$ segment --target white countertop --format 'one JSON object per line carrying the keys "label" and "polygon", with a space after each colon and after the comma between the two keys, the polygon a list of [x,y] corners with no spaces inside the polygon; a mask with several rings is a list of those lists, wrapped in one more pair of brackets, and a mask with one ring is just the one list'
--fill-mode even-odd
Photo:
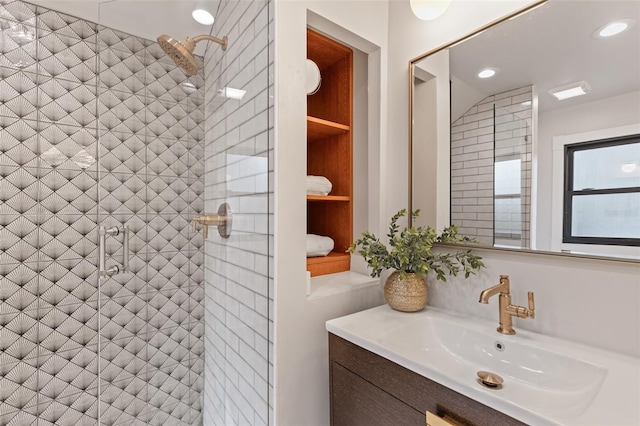
{"label": "white countertop", "polygon": [[[326,327],[328,331],[353,343],[477,401],[523,422],[534,425],[592,425],[605,426],[640,425],[640,359],[600,349],[521,330],[514,336],[503,335],[495,331],[498,322],[490,322],[476,318],[467,318],[429,307],[419,313],[404,313],[393,310],[386,305],[328,321]],[[529,347],[531,352],[557,353],[563,359],[577,360],[577,364],[595,368],[601,375],[589,396],[580,399],[581,390],[554,389],[553,384],[528,387],[517,384],[518,378],[505,377],[505,386],[502,390],[488,389],[479,384],[471,372],[484,369],[482,365],[461,360],[449,361],[455,357],[455,353],[437,348],[438,342],[430,344],[433,348],[415,348],[422,325],[429,322],[431,328],[451,324],[458,330],[468,330],[476,340],[488,339],[503,342],[524,354]],[[582,370],[578,367],[575,381],[569,385],[588,381],[590,377],[579,377]],[[549,404],[535,396],[535,392],[550,398],[559,404]],[[553,362],[549,368],[563,369],[561,363]],[[408,344],[398,344],[398,339],[403,339],[403,330]],[[571,403],[562,404],[563,398]]]}

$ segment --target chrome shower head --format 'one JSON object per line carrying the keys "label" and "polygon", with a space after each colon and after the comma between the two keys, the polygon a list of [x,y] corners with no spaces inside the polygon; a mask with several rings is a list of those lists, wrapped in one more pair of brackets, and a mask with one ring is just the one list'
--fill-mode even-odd
{"label": "chrome shower head", "polygon": [[227,46],[227,38],[226,36],[221,39],[208,35],[202,35],[195,37],[192,39],[187,37],[184,42],[182,42],[167,35],[160,35],[157,40],[160,46],[163,50],[176,64],[190,75],[195,75],[198,70],[198,66],[193,54],[196,43],[203,40],[211,40],[221,45],[224,52]]}

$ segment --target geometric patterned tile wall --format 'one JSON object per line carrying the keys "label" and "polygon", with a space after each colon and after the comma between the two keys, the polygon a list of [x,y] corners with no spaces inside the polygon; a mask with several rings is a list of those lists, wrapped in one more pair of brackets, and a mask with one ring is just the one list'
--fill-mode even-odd
{"label": "geometric patterned tile wall", "polygon": [[[21,1],[0,0],[0,425],[132,425],[136,424],[195,425],[203,423],[201,414],[204,366],[204,265],[202,236],[190,232],[189,219],[204,210],[204,80],[202,74],[189,78],[164,55],[156,43]],[[97,225],[118,226],[127,223],[131,229],[131,272],[104,279],[98,279]],[[113,237],[107,243],[108,266],[122,259],[121,237]]]}

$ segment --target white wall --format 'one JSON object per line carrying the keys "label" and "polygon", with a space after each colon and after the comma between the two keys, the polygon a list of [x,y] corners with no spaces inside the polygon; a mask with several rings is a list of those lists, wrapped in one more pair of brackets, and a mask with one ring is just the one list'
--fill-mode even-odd
{"label": "white wall", "polygon": [[[276,69],[275,225],[275,425],[324,425],[329,423],[329,386],[327,335],[324,324],[326,320],[382,304],[381,292],[378,286],[363,288],[312,300],[306,298],[306,263],[305,252],[306,216],[306,189],[305,185],[306,165],[306,98],[304,80],[307,23],[320,30],[334,35],[338,30],[340,39],[369,54],[369,82],[378,80],[378,84],[369,86],[369,100],[375,95],[383,99],[370,106],[381,110],[381,120],[369,123],[368,136],[370,140],[381,137],[384,144],[386,133],[386,92],[379,89],[386,86],[386,68],[388,10],[386,1],[281,1],[276,3],[275,65]],[[368,158],[355,161],[367,161],[370,180],[377,181],[385,174],[380,151],[368,150]],[[369,223],[379,223],[382,196],[379,190],[376,194],[369,193]]]}
{"label": "white wall", "polygon": [[452,101],[451,112],[451,121],[454,122],[458,120],[464,114],[476,104],[489,95],[478,90],[452,74],[450,75],[451,85],[451,97]]}
{"label": "white wall", "polygon": [[[369,148],[368,115],[369,96],[368,91],[368,55],[354,48],[353,55],[353,118],[352,122],[353,168],[353,194],[358,196],[353,197],[353,236],[359,236],[368,229],[369,209],[370,203],[368,194],[370,183],[369,172],[378,173],[372,161],[371,168],[368,160],[370,147]],[[351,271],[368,274],[366,262],[359,256],[354,256],[351,263]],[[371,99],[378,99],[374,95]]]}
{"label": "white wall", "polygon": [[[640,265],[531,254],[511,254],[506,252],[490,251],[482,253],[488,268],[479,276],[463,282],[453,281],[447,284],[439,283],[430,285],[431,294],[429,304],[475,316],[498,320],[497,306],[493,300],[488,307],[477,302],[481,290],[497,283],[500,274],[511,274],[515,303],[526,304],[526,291],[535,290],[538,311],[534,320],[517,320],[516,326],[631,354],[640,355],[640,338],[638,329],[640,304]],[[411,13],[408,2],[392,1],[390,5],[388,86],[389,138],[399,144],[387,154],[390,170],[399,168],[406,164],[406,140],[408,116],[408,61],[425,52],[469,33],[483,25],[534,2],[528,1],[455,1],[442,17],[432,22],[419,21]],[[401,190],[406,184],[404,176],[390,175],[385,179],[388,183],[386,209],[390,212],[406,206],[406,194]]]}
{"label": "white wall", "polygon": [[546,111],[539,114],[539,130],[537,154],[538,170],[537,184],[538,188],[537,207],[537,249],[544,250],[550,250],[553,245],[551,228],[553,183],[562,185],[563,176],[553,177],[551,173],[553,169],[553,138],[558,136],[574,134],[623,126],[640,123],[640,92],[633,92],[627,94],[587,103],[576,106]]}
{"label": "white wall", "polygon": [[429,280],[429,305],[460,313],[467,316],[483,318],[498,323],[498,297],[491,298],[488,306],[478,302],[481,291],[499,282],[499,275],[505,274],[510,276],[512,304],[527,306],[527,291],[534,291],[536,308],[535,319],[514,319],[514,329],[524,329],[628,354],[636,357],[640,356],[640,272],[640,264],[627,263],[554,255],[494,251],[486,250],[478,253],[488,267],[477,275],[466,280],[462,278],[452,278],[445,283]]}
{"label": "white wall", "polygon": [[[418,73],[420,69],[416,68],[414,100],[414,110],[419,118],[413,122],[413,158],[417,159],[424,158],[431,158],[437,156],[438,127],[438,83],[442,78],[438,79],[436,76],[425,71]],[[431,167],[422,167],[417,161],[412,171],[412,181],[415,186],[412,210],[420,209],[422,214],[413,222],[420,226],[434,224],[437,217],[437,203],[433,202],[437,196],[437,168]],[[422,79],[418,76],[423,73]],[[445,75],[444,81],[448,80]]]}
{"label": "white wall", "polygon": [[[413,151],[412,155],[414,159],[430,159],[425,163],[416,160],[412,171],[413,187],[412,210],[421,209],[421,214],[415,221],[416,226],[430,226],[440,230],[450,225],[450,166],[449,162],[451,125],[450,117],[449,52],[445,50],[420,61],[414,70],[416,78],[415,83],[416,90],[413,98],[416,115],[413,125]],[[429,83],[418,83],[421,77],[431,76]]]}

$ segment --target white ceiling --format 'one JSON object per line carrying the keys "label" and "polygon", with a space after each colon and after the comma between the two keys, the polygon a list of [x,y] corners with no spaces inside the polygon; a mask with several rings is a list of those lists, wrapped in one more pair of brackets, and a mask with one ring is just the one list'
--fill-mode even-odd
{"label": "white ceiling", "polygon": [[[539,107],[541,111],[578,104],[634,91],[640,90],[640,1],[594,0],[551,0],[546,4],[522,16],[505,22],[485,32],[450,49],[451,74],[487,96],[532,84],[538,87]],[[592,86],[590,94],[558,102],[547,92],[551,89],[584,80]],[[621,34],[605,39],[592,38],[593,31],[610,22],[630,18],[636,20],[636,25]],[[498,68],[500,72],[494,77],[487,79],[477,79],[477,72],[486,67]]]}
{"label": "white ceiling", "polygon": [[[210,34],[212,25],[202,25],[193,20],[190,13],[195,9],[206,9],[215,16],[220,4],[220,0],[28,0],[29,2],[94,22],[131,34],[155,41],[162,34],[167,34],[175,38],[182,39],[202,34]],[[207,43],[199,43],[196,48],[196,54],[203,55]],[[220,24],[214,22],[213,28],[219,28]]]}

